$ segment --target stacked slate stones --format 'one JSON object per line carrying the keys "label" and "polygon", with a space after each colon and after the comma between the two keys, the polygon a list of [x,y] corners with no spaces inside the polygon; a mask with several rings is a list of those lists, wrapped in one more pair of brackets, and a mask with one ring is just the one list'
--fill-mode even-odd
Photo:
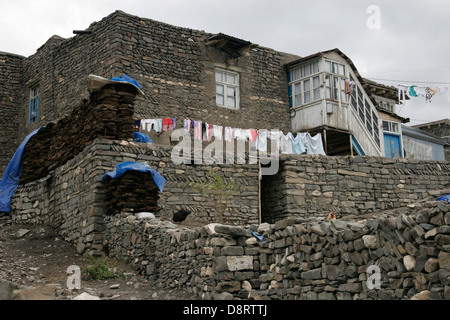
{"label": "stacked slate stones", "polygon": [[141,212],[149,212],[156,213],[160,211],[160,207],[158,205],[159,195],[159,191],[152,177],[150,172],[128,171],[120,177],[111,179],[106,183],[105,190],[106,213],[110,215],[118,214],[124,211],[128,211],[136,213]]}
{"label": "stacked slate stones", "polygon": [[133,102],[138,92],[136,88],[122,83],[105,85],[100,91],[92,93],[89,100],[85,100],[80,106],[76,107],[70,115],[61,119],[56,123],[51,123],[40,129],[38,133],[31,138],[26,146],[23,161],[23,169],[20,184],[31,182],[44,177],[48,174],[50,166],[60,166],[79,153],[97,138],[114,139],[121,140],[133,137],[133,122],[132,118],[134,111]]}

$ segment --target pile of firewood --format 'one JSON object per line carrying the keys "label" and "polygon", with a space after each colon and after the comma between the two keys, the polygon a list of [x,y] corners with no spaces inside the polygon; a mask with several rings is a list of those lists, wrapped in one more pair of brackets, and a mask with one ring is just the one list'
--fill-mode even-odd
{"label": "pile of firewood", "polygon": [[37,134],[32,137],[27,144],[24,153],[22,174],[20,184],[30,182],[45,177],[48,173],[49,166],[60,166],[79,153],[94,140],[98,138],[112,139],[119,140],[133,138],[133,118],[134,108],[132,104],[137,94],[137,88],[118,83],[106,85],[101,91],[92,93],[89,100],[85,100],[81,105],[75,108],[69,116],[63,118],[56,123],[50,123],[39,130]]}
{"label": "pile of firewood", "polygon": [[106,214],[111,215],[119,214],[125,209],[132,209],[134,213],[143,212],[151,212],[156,213],[160,211],[160,208],[158,204],[159,196],[159,190],[154,181],[150,172],[142,172],[128,170],[121,177],[110,179],[105,182],[105,192]]}

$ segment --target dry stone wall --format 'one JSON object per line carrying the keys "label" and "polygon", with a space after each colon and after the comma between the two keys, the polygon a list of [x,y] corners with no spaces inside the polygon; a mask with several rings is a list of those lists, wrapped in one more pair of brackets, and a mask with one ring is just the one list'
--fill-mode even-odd
{"label": "dry stone wall", "polygon": [[1,177],[15,151],[15,149],[18,145],[18,138],[19,116],[18,110],[20,109],[21,98],[20,85],[22,79],[21,68],[24,57],[12,54],[0,52],[0,111],[2,116],[0,118],[0,177]]}
{"label": "dry stone wall", "polygon": [[[242,226],[233,226],[213,223],[197,228],[188,228],[159,219],[140,219],[128,213],[106,217],[104,245],[110,255],[127,260],[157,288],[185,288],[201,299],[263,299],[336,300],[377,299],[381,300],[410,299],[420,296],[435,300],[450,299],[450,204],[433,201],[410,208],[396,209],[384,214],[356,221],[312,219],[285,219],[272,224],[265,223]],[[262,237],[261,241],[253,235],[252,231]]]}
{"label": "dry stone wall", "polygon": [[340,217],[402,207],[437,194],[450,193],[450,164],[446,161],[423,161],[411,159],[391,159],[380,157],[337,157],[292,155],[288,157],[280,156],[280,168],[277,174],[273,176],[264,176],[262,183],[262,195],[263,221],[274,222],[282,218],[294,217],[327,216],[332,210]]}

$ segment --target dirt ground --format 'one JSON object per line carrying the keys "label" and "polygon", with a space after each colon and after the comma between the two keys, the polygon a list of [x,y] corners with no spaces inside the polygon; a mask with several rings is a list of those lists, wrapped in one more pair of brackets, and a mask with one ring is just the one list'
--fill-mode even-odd
{"label": "dirt ground", "polygon": [[67,268],[73,265],[79,266],[83,274],[86,267],[93,262],[86,256],[79,255],[73,247],[58,236],[52,228],[42,225],[21,225],[9,224],[0,221],[0,285],[3,284],[3,299],[5,299],[5,286],[9,286],[12,294],[8,299],[21,300],[62,300],[77,299],[94,296],[103,300],[193,300],[192,294],[178,290],[167,290],[152,288],[144,277],[135,273],[130,266],[120,261],[107,259],[123,276],[107,280],[92,280],[88,281],[81,278],[81,290],[69,290],[67,286],[68,275]]}

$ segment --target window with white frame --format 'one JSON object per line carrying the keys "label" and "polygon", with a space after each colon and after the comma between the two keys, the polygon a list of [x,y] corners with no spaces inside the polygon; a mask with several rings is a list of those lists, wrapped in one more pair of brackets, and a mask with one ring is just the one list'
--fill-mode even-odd
{"label": "window with white frame", "polygon": [[378,103],[379,107],[384,109],[388,111],[395,112],[394,107],[394,105],[388,102],[379,100]]}
{"label": "window with white frame", "polygon": [[395,122],[389,121],[384,121],[383,119],[382,123],[383,127],[383,131],[388,132],[396,133],[398,134],[400,133],[399,128],[399,124]]}
{"label": "window with white frame", "polygon": [[222,70],[216,70],[215,74],[216,84],[216,104],[223,107],[226,107],[235,109],[239,109],[239,74],[235,72],[226,71]]}
{"label": "window with white frame", "polygon": [[346,78],[345,69],[345,65],[327,60],[325,60],[326,83],[326,98],[332,100],[339,101],[339,100],[343,103],[348,103],[348,98],[345,92],[345,84]]}
{"label": "window with white frame", "polygon": [[378,146],[382,145],[380,144],[379,130],[379,121],[378,114],[375,108],[371,105],[364,92],[361,86],[356,85],[354,78],[350,74],[350,81],[354,83],[353,90],[351,91],[350,102],[354,110],[359,117],[361,121],[365,126],[368,131],[373,137]]}
{"label": "window with white frame", "polygon": [[38,119],[39,98],[39,86],[35,86],[31,88],[30,89],[30,100],[29,107],[30,105],[29,114],[29,122],[30,124],[36,122]]}
{"label": "window with white frame", "polygon": [[289,82],[288,90],[290,107],[295,107],[304,105],[321,99],[320,89],[321,83],[319,73],[319,61],[314,61],[301,66],[300,66],[288,71],[288,84]]}

